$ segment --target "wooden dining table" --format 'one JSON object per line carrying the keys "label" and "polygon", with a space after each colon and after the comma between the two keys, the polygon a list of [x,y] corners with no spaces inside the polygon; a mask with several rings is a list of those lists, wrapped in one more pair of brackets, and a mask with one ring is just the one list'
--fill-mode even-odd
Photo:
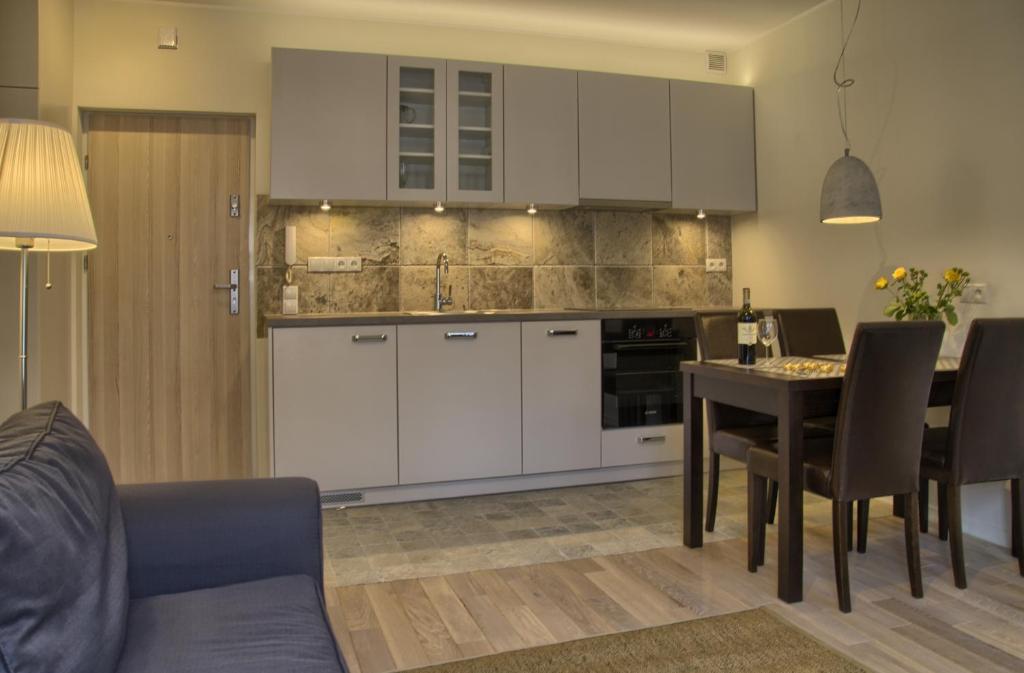
{"label": "wooden dining table", "polygon": [[[683,471],[684,545],[697,549],[703,545],[704,434],[703,401],[717,402],[777,417],[779,466],[778,561],[778,597],[788,603],[800,602],[803,596],[803,484],[804,420],[810,418],[836,415],[847,357],[838,353],[809,357],[787,357],[762,359],[753,367],[739,365],[736,360],[687,361],[680,364],[683,381],[684,464]],[[959,362],[956,358],[939,358],[928,406],[947,406],[951,403]]]}

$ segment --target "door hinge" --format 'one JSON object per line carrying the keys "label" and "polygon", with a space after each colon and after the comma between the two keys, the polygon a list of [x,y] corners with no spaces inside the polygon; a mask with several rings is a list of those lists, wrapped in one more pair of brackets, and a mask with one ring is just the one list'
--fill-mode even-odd
{"label": "door hinge", "polygon": [[83,159],[84,167],[85,171],[89,169],[89,156],[90,155],[86,154]]}
{"label": "door hinge", "polygon": [[88,272],[89,268],[89,259],[88,255],[83,255],[83,272]]}

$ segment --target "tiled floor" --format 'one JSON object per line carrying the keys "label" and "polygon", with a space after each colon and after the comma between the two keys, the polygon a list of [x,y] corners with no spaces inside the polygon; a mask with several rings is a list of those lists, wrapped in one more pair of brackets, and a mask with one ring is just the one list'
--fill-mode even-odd
{"label": "tiled floor", "polygon": [[[324,511],[326,578],[327,586],[341,586],[424,577],[640,551],[678,545],[681,539],[681,477],[392,505],[371,506]],[[736,524],[724,517],[712,540],[746,534]]]}

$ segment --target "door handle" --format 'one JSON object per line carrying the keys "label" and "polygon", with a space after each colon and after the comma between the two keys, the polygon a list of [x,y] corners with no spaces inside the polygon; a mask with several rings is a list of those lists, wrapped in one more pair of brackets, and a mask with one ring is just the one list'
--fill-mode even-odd
{"label": "door handle", "polygon": [[663,435],[656,435],[652,436],[642,436],[638,437],[637,442],[639,444],[643,444],[657,442],[664,442],[667,438]]}
{"label": "door handle", "polygon": [[231,315],[237,315],[239,312],[239,268],[230,269],[228,284],[214,284],[213,288],[219,290],[230,290],[230,306],[229,311]]}
{"label": "door handle", "polygon": [[356,334],[352,336],[352,341],[357,343],[362,342],[385,342],[387,339],[387,333],[383,334],[368,335],[360,334]]}
{"label": "door handle", "polygon": [[478,336],[476,331],[451,331],[445,333],[445,339],[451,340],[452,339],[474,339]]}
{"label": "door handle", "polygon": [[578,330],[574,329],[547,329],[547,335],[551,337],[560,336],[575,336],[578,334]]}

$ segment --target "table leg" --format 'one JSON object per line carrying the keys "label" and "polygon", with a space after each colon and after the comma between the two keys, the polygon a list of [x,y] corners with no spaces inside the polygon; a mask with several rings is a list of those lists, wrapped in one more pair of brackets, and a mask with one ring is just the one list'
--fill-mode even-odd
{"label": "table leg", "polygon": [[692,548],[702,547],[703,536],[703,399],[693,396],[694,374],[684,373],[683,379],[684,465],[683,504],[684,514],[683,537],[685,546]]}
{"label": "table leg", "polygon": [[804,399],[801,393],[783,392],[778,405],[779,494],[778,539],[778,597],[788,603],[802,601],[803,559],[803,431]]}

